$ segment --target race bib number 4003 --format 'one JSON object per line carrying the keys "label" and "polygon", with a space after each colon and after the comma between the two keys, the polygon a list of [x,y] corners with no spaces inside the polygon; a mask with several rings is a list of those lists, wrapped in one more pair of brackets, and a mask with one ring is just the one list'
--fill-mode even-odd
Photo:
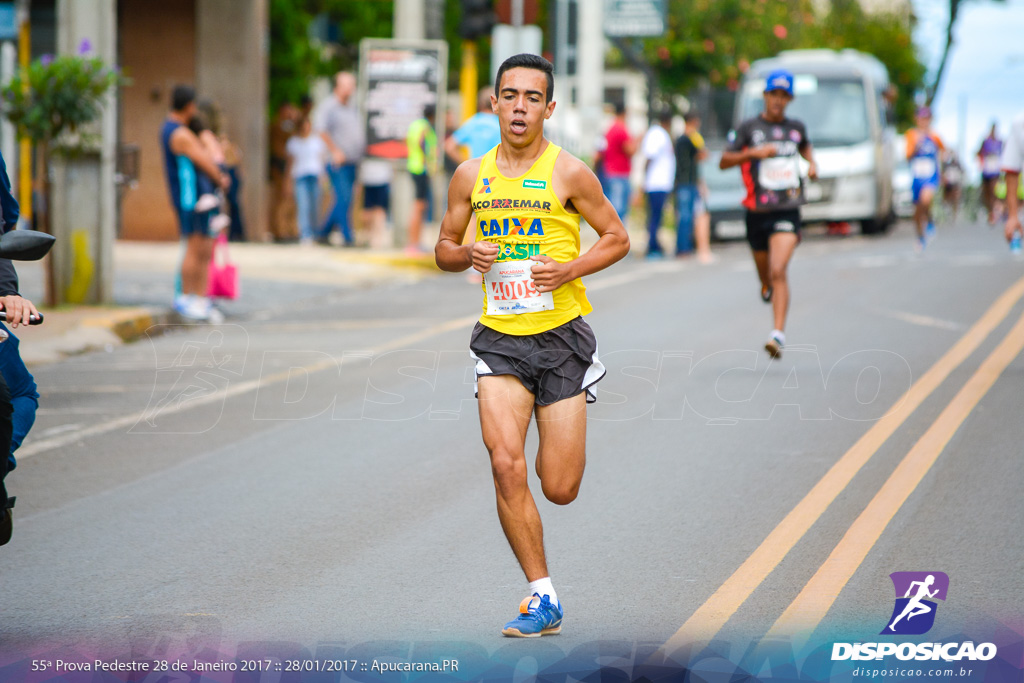
{"label": "race bib number 4003", "polygon": [[759,183],[763,188],[776,191],[794,189],[800,187],[800,178],[798,162],[796,156],[782,156],[763,159],[759,163]]}
{"label": "race bib number 4003", "polygon": [[484,276],[488,315],[512,315],[555,309],[552,292],[539,293],[532,278],[531,268],[539,263],[532,260],[517,260],[494,263],[489,271]]}

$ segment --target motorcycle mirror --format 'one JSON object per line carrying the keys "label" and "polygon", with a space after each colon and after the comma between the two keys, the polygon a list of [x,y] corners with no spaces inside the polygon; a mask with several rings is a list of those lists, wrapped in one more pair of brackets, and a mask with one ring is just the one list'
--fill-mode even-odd
{"label": "motorcycle mirror", "polygon": [[30,230],[13,230],[0,236],[0,258],[22,261],[32,261],[41,259],[49,252],[55,241],[55,236],[46,233]]}

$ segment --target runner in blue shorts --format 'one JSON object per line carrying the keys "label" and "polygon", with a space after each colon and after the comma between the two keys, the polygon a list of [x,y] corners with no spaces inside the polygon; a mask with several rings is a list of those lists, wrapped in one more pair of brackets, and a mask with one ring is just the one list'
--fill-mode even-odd
{"label": "runner in blue shorts", "polygon": [[940,160],[944,146],[938,135],[930,130],[932,116],[930,108],[921,106],[916,115],[916,128],[909,130],[906,135],[906,155],[911,167],[912,180],[912,199],[915,206],[914,220],[917,237],[917,251],[923,252],[927,244],[935,236],[935,228],[931,215],[931,207],[940,184]]}

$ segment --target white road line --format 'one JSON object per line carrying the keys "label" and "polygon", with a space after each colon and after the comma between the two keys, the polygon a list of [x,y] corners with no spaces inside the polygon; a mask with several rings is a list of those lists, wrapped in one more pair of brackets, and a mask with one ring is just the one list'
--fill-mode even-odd
{"label": "white road line", "polygon": [[879,308],[869,308],[869,312],[916,325],[941,329],[952,331],[960,331],[965,327],[958,323],[929,316],[889,309]]}
{"label": "white road line", "polygon": [[[147,416],[148,408],[124,416],[36,441],[32,440],[17,451],[17,458],[21,460],[66,446],[86,438],[121,429],[129,429]],[[160,410],[161,417],[166,417],[187,410],[225,401],[275,383],[287,381],[297,368],[291,368],[270,375],[232,385],[225,389]],[[478,313],[468,316],[452,319],[369,349],[368,353],[375,355],[398,349],[404,348],[435,336],[474,325],[478,319]],[[591,290],[597,291],[646,279],[670,272],[677,272],[686,266],[676,263],[662,263],[614,276],[601,278],[586,286]],[[300,368],[309,374],[336,367],[336,360],[329,359]]]}

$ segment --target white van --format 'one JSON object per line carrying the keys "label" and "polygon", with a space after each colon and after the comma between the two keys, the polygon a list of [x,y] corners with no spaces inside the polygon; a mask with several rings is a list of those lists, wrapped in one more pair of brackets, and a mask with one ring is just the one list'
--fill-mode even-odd
{"label": "white van", "polygon": [[777,69],[785,69],[794,74],[794,99],[787,109],[786,116],[804,121],[818,167],[818,179],[805,184],[806,204],[800,209],[804,221],[858,221],[864,234],[885,231],[894,219],[892,182],[894,129],[891,108],[885,96],[889,88],[888,73],[883,64],[873,56],[850,49],[839,51],[823,49],[783,51],[777,57],[755,61],[750,67],[738,92],[735,110],[735,125],[763,111],[763,94],[767,74]]}

